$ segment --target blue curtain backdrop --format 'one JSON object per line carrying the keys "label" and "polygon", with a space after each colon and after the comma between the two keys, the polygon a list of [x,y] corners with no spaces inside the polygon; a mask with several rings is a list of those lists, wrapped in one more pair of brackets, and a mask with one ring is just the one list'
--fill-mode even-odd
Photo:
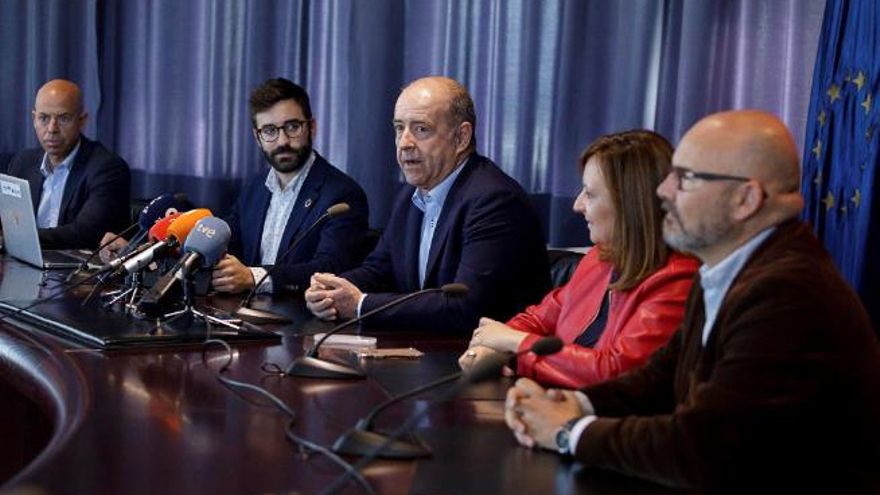
{"label": "blue curtain backdrop", "polygon": [[47,79],[61,76],[81,83],[92,118],[87,131],[126,158],[134,170],[134,194],[147,199],[163,191],[184,190],[199,202],[220,211],[228,207],[242,178],[267,167],[251,134],[246,103],[249,90],[268,77],[285,76],[304,85],[311,94],[318,124],[317,149],[363,185],[370,199],[372,225],[382,227],[401,179],[395,163],[391,122],[397,91],[409,80],[429,74],[446,74],[463,82],[473,93],[478,112],[477,136],[480,149],[531,192],[543,216],[551,245],[583,245],[587,238],[584,222],[569,211],[580,184],[574,162],[585,145],[601,134],[636,127],[654,128],[675,142],[690,125],[710,111],[757,106],[779,114],[801,140],[806,119],[810,82],[825,0],[744,0],[740,1],[664,0],[579,1],[575,0],[329,0],[325,1],[169,0],[140,1],[60,0],[0,0],[0,96],[0,154],[36,145],[28,115],[36,89]]}
{"label": "blue curtain backdrop", "polygon": [[877,101],[880,96],[880,6],[876,0],[829,0],[824,18],[810,104],[803,164],[803,190],[807,203],[805,216],[825,243],[844,275],[860,294],[873,319],[875,326],[880,330],[880,267],[876,256],[880,247],[880,234],[873,221],[880,217],[880,202],[873,195],[880,183],[877,172],[880,161],[878,146],[880,139],[880,108]]}

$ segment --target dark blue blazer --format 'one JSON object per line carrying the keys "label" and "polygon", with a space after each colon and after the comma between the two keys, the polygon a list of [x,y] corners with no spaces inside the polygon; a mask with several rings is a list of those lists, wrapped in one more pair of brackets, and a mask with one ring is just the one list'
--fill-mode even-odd
{"label": "dark blue blazer", "polygon": [[[39,229],[41,248],[48,249],[96,248],[104,232],[121,232],[131,223],[130,204],[130,171],[126,162],[99,143],[81,136],[79,150],[72,164],[64,189],[57,228]],[[22,151],[13,158],[8,167],[8,174],[29,181],[35,213],[37,211],[42,192],[44,178],[39,170],[45,151],[39,148]]]}
{"label": "dark blue blazer", "polygon": [[[302,292],[308,287],[311,275],[316,271],[337,273],[357,265],[363,259],[369,212],[366,197],[361,187],[351,178],[330,164],[316,152],[316,158],[301,188],[285,228],[278,252],[277,267],[272,272],[273,292],[284,290]],[[228,251],[248,266],[260,266],[260,249],[264,223],[272,195],[265,186],[266,171],[251,177],[245,184],[231,214],[226,218],[233,233]],[[282,257],[293,241],[333,205],[343,202],[351,206],[350,212],[330,219],[304,239],[293,251]]]}
{"label": "dark blue blazer", "polygon": [[[437,293],[422,295],[368,319],[367,324],[385,329],[429,330],[460,333],[473,330],[482,315],[505,321],[529,304],[537,303],[550,287],[547,253],[539,221],[520,185],[484,156],[472,155],[452,186],[444,204],[432,242],[424,287],[437,287],[450,283],[463,283],[471,289],[465,297],[456,298]],[[368,295],[362,308],[363,313],[408,293],[419,290],[418,262],[422,212],[411,203],[414,187],[405,187],[395,200],[390,220],[375,249],[360,267],[341,274]]]}

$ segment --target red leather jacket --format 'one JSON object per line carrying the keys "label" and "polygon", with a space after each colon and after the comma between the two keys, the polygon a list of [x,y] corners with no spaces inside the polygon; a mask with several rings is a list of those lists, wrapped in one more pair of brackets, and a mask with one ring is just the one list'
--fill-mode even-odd
{"label": "red leather jacket", "polygon": [[611,279],[612,265],[599,259],[599,249],[593,248],[586,254],[567,284],[550,292],[539,304],[530,306],[507,322],[508,326],[531,334],[520,344],[520,350],[527,349],[542,336],[556,335],[566,343],[561,352],[541,358],[527,352],[518,358],[517,373],[548,385],[578,388],[606,380],[644,363],[652,354],[666,343],[682,321],[685,301],[700,262],[692,258],[678,253],[671,253],[666,264],[636,287],[625,292],[611,291],[606,327],[593,349],[584,347],[573,342],[597,316],[603,298]]}

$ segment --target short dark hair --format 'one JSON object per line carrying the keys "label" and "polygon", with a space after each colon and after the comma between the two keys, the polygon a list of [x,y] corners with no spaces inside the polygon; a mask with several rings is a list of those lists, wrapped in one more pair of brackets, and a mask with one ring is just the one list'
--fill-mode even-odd
{"label": "short dark hair", "polygon": [[267,80],[253,90],[249,98],[249,106],[250,116],[254,127],[256,127],[255,116],[256,114],[267,110],[282,100],[293,99],[301,108],[306,119],[311,120],[312,114],[309,97],[305,89],[289,80],[282,78],[273,78]]}
{"label": "short dark hair", "polygon": [[611,245],[601,247],[600,258],[611,262],[619,275],[618,280],[610,285],[613,290],[630,290],[665,265],[669,249],[663,240],[662,225],[664,214],[656,189],[671,171],[672,146],[662,135],[648,130],[632,130],[603,136],[595,140],[582,154],[578,163],[581,173],[590,159],[595,158],[611,195],[616,214]]}
{"label": "short dark hair", "polygon": [[469,93],[465,87],[456,81],[451,80],[453,84],[449,86],[450,97],[449,112],[449,118],[453,127],[456,127],[462,123],[467,122],[471,124],[472,132],[471,142],[467,152],[475,152],[476,148],[476,115],[474,103]]}

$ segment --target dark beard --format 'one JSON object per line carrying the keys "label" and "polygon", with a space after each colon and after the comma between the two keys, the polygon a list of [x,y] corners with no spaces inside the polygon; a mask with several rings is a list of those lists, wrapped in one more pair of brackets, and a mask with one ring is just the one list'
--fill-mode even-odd
{"label": "dark beard", "polygon": [[[288,145],[274,149],[271,154],[264,151],[267,160],[274,169],[280,173],[291,173],[297,171],[302,168],[307,161],[312,151],[311,141],[302,146],[294,148]],[[281,162],[277,159],[277,155],[282,153],[291,153],[292,157]]]}

